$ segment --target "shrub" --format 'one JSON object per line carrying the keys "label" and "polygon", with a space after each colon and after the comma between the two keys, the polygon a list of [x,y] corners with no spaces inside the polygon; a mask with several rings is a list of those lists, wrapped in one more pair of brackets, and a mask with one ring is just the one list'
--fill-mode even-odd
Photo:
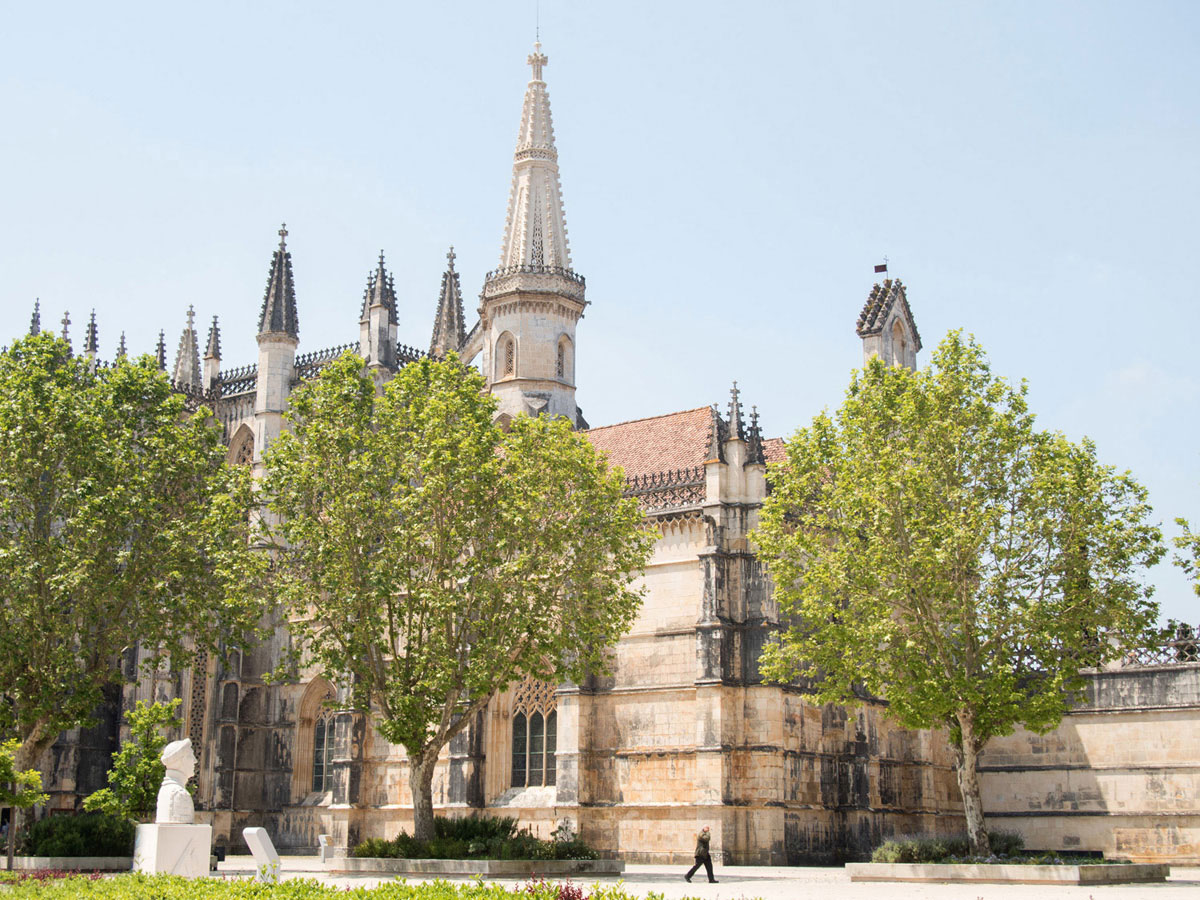
{"label": "shrub", "polygon": [[515,860],[596,859],[599,855],[574,835],[566,831],[556,831],[554,840],[540,840],[527,829],[517,830],[517,819],[505,817],[495,818],[479,816],[470,816],[456,819],[435,818],[435,837],[427,842],[419,841],[402,831],[392,840],[373,838],[364,841],[354,848],[355,857],[429,859],[494,859]]}
{"label": "shrub", "polygon": [[[890,839],[877,847],[870,858],[873,863],[904,863],[911,864],[934,863],[970,857],[969,841],[966,836],[944,837],[920,837]],[[1016,856],[1024,847],[1022,836],[1009,832],[989,832],[988,836],[993,856],[1000,857]]]}
{"label": "shrub", "polygon": [[102,813],[88,813],[79,815],[63,815],[44,818],[30,826],[24,839],[24,851],[31,856],[71,857],[92,856],[130,856],[133,852],[135,826],[126,819]]}

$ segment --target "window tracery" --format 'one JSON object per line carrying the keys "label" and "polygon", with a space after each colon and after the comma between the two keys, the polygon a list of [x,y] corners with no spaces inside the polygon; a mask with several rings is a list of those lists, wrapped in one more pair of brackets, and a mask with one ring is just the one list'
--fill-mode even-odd
{"label": "window tracery", "polygon": [[552,786],[556,784],[557,716],[554,684],[528,677],[520,683],[515,691],[512,724],[512,768],[511,783],[512,787]]}
{"label": "window tracery", "polygon": [[331,770],[334,742],[334,712],[330,709],[323,709],[315,720],[313,732],[312,777],[312,792],[324,792],[332,789]]}

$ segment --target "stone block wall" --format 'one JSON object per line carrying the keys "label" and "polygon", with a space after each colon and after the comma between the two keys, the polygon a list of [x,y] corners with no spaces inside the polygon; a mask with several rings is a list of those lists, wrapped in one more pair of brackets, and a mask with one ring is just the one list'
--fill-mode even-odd
{"label": "stone block wall", "polygon": [[1020,729],[1012,735],[992,740],[981,759],[981,776],[988,826],[1022,833],[1028,848],[1102,852],[1107,856],[1150,862],[1200,863],[1200,663],[1107,671],[1090,675],[1084,697],[1055,730],[1041,736]]}

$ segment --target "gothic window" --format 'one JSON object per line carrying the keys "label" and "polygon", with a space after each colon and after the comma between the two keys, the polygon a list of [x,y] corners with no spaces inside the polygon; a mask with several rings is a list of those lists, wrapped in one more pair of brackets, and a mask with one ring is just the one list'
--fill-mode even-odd
{"label": "gothic window", "polygon": [[516,689],[514,700],[514,713],[512,721],[512,769],[511,786],[516,787],[556,785],[557,716],[554,697],[555,685],[527,677]]}
{"label": "gothic window", "polygon": [[565,350],[563,344],[560,343],[557,350],[556,371],[556,377],[562,380],[565,376]]}
{"label": "gothic window", "polygon": [[312,792],[324,792],[332,789],[331,774],[331,767],[334,743],[334,720],[333,711],[328,709],[322,711],[314,723],[313,738],[312,773]]}
{"label": "gothic window", "polygon": [[892,332],[892,337],[893,365],[903,366],[907,364],[907,340],[904,327],[899,319],[894,321]]}
{"label": "gothic window", "polygon": [[516,350],[515,341],[511,334],[505,334],[500,338],[497,362],[497,379],[513,376],[515,373],[515,356]]}
{"label": "gothic window", "polygon": [[234,436],[230,443],[229,462],[240,465],[252,465],[254,456],[254,440],[253,435],[249,428],[243,425]]}
{"label": "gothic window", "polygon": [[560,380],[573,381],[572,341],[566,334],[560,336],[558,343],[556,365],[556,375]]}

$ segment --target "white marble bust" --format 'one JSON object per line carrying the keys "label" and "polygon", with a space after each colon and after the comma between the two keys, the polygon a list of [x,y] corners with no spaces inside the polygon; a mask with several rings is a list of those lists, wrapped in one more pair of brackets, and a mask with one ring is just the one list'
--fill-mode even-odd
{"label": "white marble bust", "polygon": [[190,794],[186,788],[187,781],[194,773],[196,761],[190,739],[171,742],[164,749],[160,757],[167,770],[157,797],[156,824],[194,824],[194,805]]}

